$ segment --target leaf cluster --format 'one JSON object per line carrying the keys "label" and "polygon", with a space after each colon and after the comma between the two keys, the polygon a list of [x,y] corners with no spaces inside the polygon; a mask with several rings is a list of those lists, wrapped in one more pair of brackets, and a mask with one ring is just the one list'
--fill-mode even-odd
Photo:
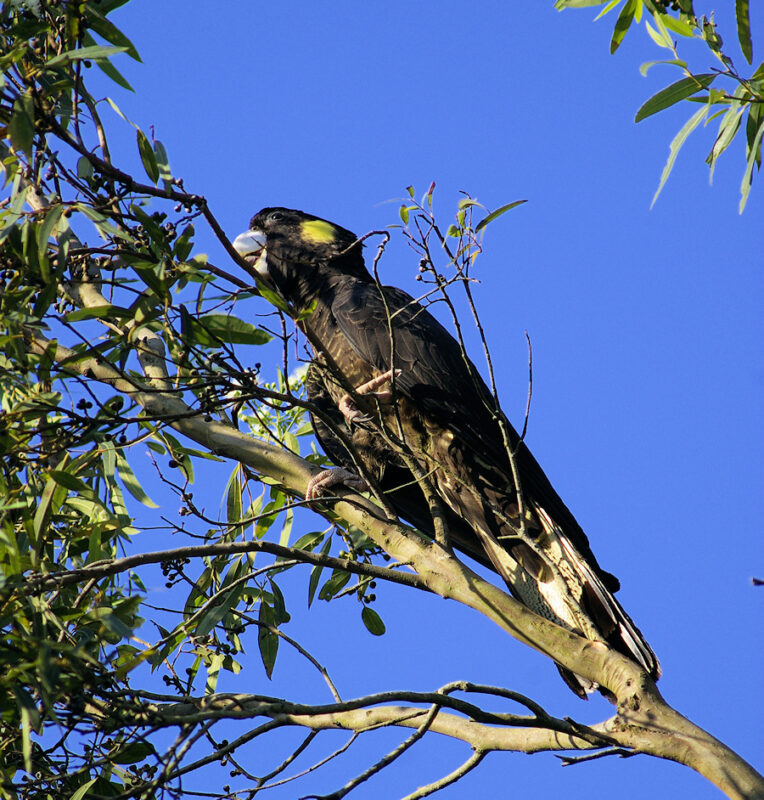
{"label": "leaf cluster", "polygon": [[[293,525],[306,519],[281,486],[236,464],[226,487],[221,515],[209,515],[195,504],[194,485],[200,466],[220,459],[183,441],[172,427],[189,415],[236,430],[240,427],[288,452],[299,453],[309,435],[302,371],[290,375],[285,351],[293,335],[270,311],[259,325],[235,315],[232,309],[257,294],[254,283],[218,268],[196,249],[197,229],[204,223],[236,257],[202,196],[189,193],[172,171],[164,144],[123,116],[113,98],[95,98],[87,88],[87,72],[95,65],[121,89],[131,89],[116,63],[139,53],[108,16],[126,0],[5,3],[0,11],[3,80],[0,84],[0,153],[8,199],[0,205],[0,690],[2,784],[6,795],[96,797],[163,790],[175,780],[172,764],[184,741],[160,757],[146,734],[145,702],[136,705],[136,692],[162,678],[170,695],[213,694],[222,672],[238,673],[245,649],[258,651],[268,679],[285,642],[312,660],[283,630],[291,618],[279,577],[300,563],[312,565],[305,575],[307,603],[351,595],[359,601],[361,622],[377,636],[385,626],[371,606],[376,581],[363,572],[381,553],[360,531],[336,526],[294,536]],[[109,147],[109,130],[114,124],[133,126],[143,179],[117,167]],[[159,611],[143,581],[147,563],[161,570],[171,607]],[[154,513],[160,535],[177,546],[148,553],[137,516]],[[253,348],[267,348],[271,360],[280,346],[284,367],[272,382],[262,380]],[[177,517],[159,516],[158,495],[177,496]],[[177,543],[203,548],[190,557],[178,552]]]}
{"label": "leaf cluster", "polygon": [[[615,54],[633,23],[644,22],[645,29],[653,43],[668,52],[668,58],[646,62],[639,67],[643,77],[654,65],[667,65],[680,72],[683,76],[649,98],[636,112],[635,121],[639,122],[684,101],[700,105],[678,132],[670,144],[670,153],[652,202],[656,201],[672,170],[678,153],[691,133],[700,126],[706,127],[713,121],[718,121],[717,133],[706,159],[710,169],[709,176],[712,182],[717,160],[731,145],[740,132],[745,132],[745,165],[740,187],[739,212],[743,212],[749,196],[754,174],[761,167],[761,151],[764,132],[764,61],[749,75],[742,74],[736,67],[730,50],[719,33],[712,13],[708,16],[696,14],[692,0],[556,0],[557,9],[603,6],[596,19],[619,8],[610,44],[610,52]],[[737,39],[741,55],[750,66],[754,62],[749,0],[737,0],[735,4]],[[697,72],[679,52],[679,43],[711,56],[718,65],[709,72]]]}

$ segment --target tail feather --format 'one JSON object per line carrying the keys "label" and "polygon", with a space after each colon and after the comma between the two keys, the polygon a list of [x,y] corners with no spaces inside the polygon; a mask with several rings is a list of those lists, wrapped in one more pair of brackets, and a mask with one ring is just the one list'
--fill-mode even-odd
{"label": "tail feather", "polygon": [[[535,612],[591,640],[606,643],[638,664],[656,680],[660,675],[660,666],[656,657],[639,630],[607,587],[595,568],[584,559],[559,526],[555,524],[543,508],[534,505],[533,510],[543,529],[535,547],[517,540],[509,547],[503,545],[483,525],[476,525],[474,529],[486,554],[514,596]],[[597,684],[558,665],[561,675],[570,688],[582,698],[599,688]]]}
{"label": "tail feather", "polygon": [[582,558],[565,534],[552,521],[543,509],[536,509],[546,534],[555,539],[564,555],[565,563],[573,568],[577,578],[576,582],[581,588],[581,599],[589,616],[595,623],[601,638],[615,649],[633,660],[656,680],[660,675],[660,666],[657,658],[644,637],[612,593],[607,589],[600,577],[588,562]]}

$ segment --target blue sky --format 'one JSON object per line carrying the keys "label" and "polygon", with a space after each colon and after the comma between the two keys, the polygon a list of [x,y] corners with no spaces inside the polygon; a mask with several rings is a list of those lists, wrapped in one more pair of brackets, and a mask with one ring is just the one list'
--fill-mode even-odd
{"label": "blue sky", "polygon": [[[635,125],[633,115],[646,98],[680,76],[660,65],[641,78],[638,64],[664,56],[641,29],[632,30],[615,57],[607,51],[614,17],[592,24],[593,10],[554,12],[551,3],[274,3],[135,0],[112,17],[137,46],[144,64],[118,59],[136,94],[102,85],[129,117],[162,140],[187,189],[204,195],[231,238],[246,228],[250,215],[267,204],[302,208],[361,233],[397,222],[396,200],[413,184],[420,195],[436,181],[436,209],[445,223],[464,189],[491,208],[521,198],[529,201],[489,226],[479,266],[478,304],[492,348],[504,408],[517,423],[522,419],[527,385],[526,329],[534,348],[534,397],[527,442],[588,534],[600,563],[622,579],[621,601],[649,639],[665,667],[660,689],[676,708],[751,759],[756,759],[756,707],[760,708],[760,593],[749,580],[761,572],[762,466],[762,196],[755,185],[745,214],[737,214],[743,142],[724,155],[711,188],[703,160],[713,141],[712,130],[694,132],[653,210],[648,210],[673,136],[693,110],[682,105]],[[330,669],[344,696],[404,687],[428,690],[457,679],[501,685],[526,693],[557,714],[592,723],[610,715],[611,707],[599,697],[584,705],[567,691],[551,665],[467,610],[394,587],[378,587],[376,607],[387,623],[388,635],[374,639],[360,624],[358,608],[349,600],[301,611],[306,575],[292,578],[297,598],[287,632],[308,646]],[[617,785],[618,798],[718,796],[716,790],[688,769],[642,757],[560,768],[552,755],[495,754],[442,798],[565,794],[582,799]],[[431,737],[357,792],[363,798],[396,798],[450,771],[470,755],[463,745]],[[326,693],[298,659],[283,653],[270,683],[256,658],[223,688],[324,701]],[[405,736],[387,731],[359,746],[301,792],[334,790]],[[382,279],[414,292],[417,260],[401,243],[382,261]],[[115,119],[112,147],[117,159],[139,170],[133,133]],[[203,482],[211,507],[219,502],[230,470],[223,465]],[[229,269],[221,247],[199,225],[198,248]],[[722,35],[732,44],[735,25],[727,12],[716,14]],[[753,8],[754,48],[763,41],[761,9]],[[697,71],[712,67],[710,55],[697,50]],[[299,790],[289,787],[269,797],[293,798]]]}

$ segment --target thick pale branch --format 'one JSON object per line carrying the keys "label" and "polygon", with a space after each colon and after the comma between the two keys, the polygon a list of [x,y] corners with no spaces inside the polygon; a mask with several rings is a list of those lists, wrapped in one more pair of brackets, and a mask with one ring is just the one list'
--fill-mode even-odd
{"label": "thick pale branch", "polygon": [[[344,710],[327,710],[330,706],[299,706],[279,700],[258,698],[248,695],[215,695],[196,702],[147,707],[147,719],[153,726],[186,724],[213,719],[248,719],[264,715],[278,722],[306,727],[316,731],[333,729],[363,731],[389,725],[418,729],[430,713],[430,709],[399,705],[368,706],[389,696],[423,702],[462,705],[445,696],[434,693],[390,692],[334,705]],[[537,718],[507,716],[507,728],[488,724],[440,710],[429,725],[430,730],[465,742],[477,750],[516,751],[530,753],[554,750],[590,750],[607,746],[613,740],[601,725],[583,729],[581,735],[576,735],[570,723],[552,718],[542,721]]]}

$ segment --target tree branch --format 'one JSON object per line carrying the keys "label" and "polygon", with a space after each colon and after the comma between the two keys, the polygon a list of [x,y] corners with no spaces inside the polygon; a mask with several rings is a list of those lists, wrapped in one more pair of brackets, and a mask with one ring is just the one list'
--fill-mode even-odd
{"label": "tree branch", "polygon": [[[540,617],[473,572],[440,546],[401,526],[385,520],[380,509],[366,499],[340,489],[341,499],[321,512],[329,518],[354,525],[397,560],[410,564],[431,591],[477,610],[515,638],[548,656],[563,666],[607,688],[617,698],[618,714],[608,726],[607,733],[619,745],[682,763],[698,771],[733,798],[741,800],[764,795],[764,779],[738,755],[667,705],[650,678],[633,662],[598,642],[589,641]],[[236,460],[271,478],[292,494],[301,496],[316,468],[291,453],[245,435],[225,424],[206,420],[176,397],[160,395],[125,377],[108,364],[94,357],[79,358],[74,352],[58,344],[54,359],[69,364],[70,369],[105,383],[130,396],[155,418],[161,419],[213,453]],[[375,710],[330,713],[316,716],[286,715],[295,724],[357,728],[373,720],[384,721]],[[578,737],[564,739],[546,732],[518,741],[516,734],[514,746],[499,749],[520,749],[526,752],[576,745]],[[456,717],[449,721],[435,719],[433,730],[469,730],[472,724]],[[50,343],[39,335],[29,334],[31,349],[41,355]],[[485,750],[486,732],[482,730],[475,747]]]}

